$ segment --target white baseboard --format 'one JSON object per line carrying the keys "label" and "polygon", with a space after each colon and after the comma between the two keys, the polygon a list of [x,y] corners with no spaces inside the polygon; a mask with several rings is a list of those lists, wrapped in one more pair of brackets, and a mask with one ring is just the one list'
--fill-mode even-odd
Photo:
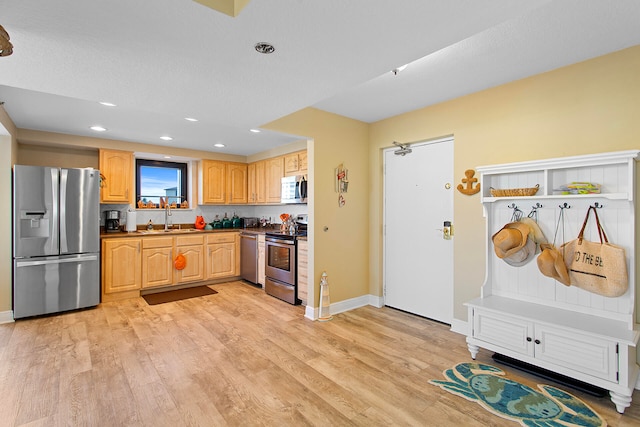
{"label": "white baseboard", "polygon": [[382,308],[384,305],[384,297],[380,297],[372,295],[368,295],[369,299],[369,303],[367,304],[378,308]]}
{"label": "white baseboard", "polygon": [[304,317],[311,320],[316,320],[318,316],[317,309],[314,309],[314,307],[308,306],[306,306],[305,309],[305,313]]}
{"label": "white baseboard", "polygon": [[[355,309],[365,306],[370,305],[380,308],[382,307],[382,299],[383,298],[371,295],[366,295],[336,303],[331,303],[329,307],[329,314],[332,315]],[[317,320],[319,316],[319,308],[317,308],[306,306],[305,311],[305,318],[312,320]]]}
{"label": "white baseboard", "polygon": [[6,323],[10,323],[14,322],[13,312],[10,310],[8,311],[0,312],[0,324]]}
{"label": "white baseboard", "polygon": [[468,322],[460,320],[454,318],[452,321],[450,330],[453,332],[466,336],[468,333]]}

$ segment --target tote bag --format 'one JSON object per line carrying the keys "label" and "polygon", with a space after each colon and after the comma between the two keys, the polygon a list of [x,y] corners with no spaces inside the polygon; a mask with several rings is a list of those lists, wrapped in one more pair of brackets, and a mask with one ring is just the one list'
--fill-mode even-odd
{"label": "tote bag", "polygon": [[[582,227],[577,239],[573,240],[562,245],[565,261],[569,274],[571,284],[590,292],[609,297],[617,297],[623,295],[628,289],[628,281],[626,257],[624,248],[609,243],[606,235],[600,224],[596,208],[591,206],[588,210]],[[600,242],[592,242],[584,239],[584,233],[591,211],[593,211],[596,221]]]}

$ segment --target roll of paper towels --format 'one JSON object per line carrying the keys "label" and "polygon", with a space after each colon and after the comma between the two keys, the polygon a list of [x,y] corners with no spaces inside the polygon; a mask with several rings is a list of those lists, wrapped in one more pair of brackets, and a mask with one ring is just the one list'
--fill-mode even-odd
{"label": "roll of paper towels", "polygon": [[133,232],[137,230],[136,215],[136,211],[134,210],[129,210],[127,211],[126,222],[126,231],[129,232]]}

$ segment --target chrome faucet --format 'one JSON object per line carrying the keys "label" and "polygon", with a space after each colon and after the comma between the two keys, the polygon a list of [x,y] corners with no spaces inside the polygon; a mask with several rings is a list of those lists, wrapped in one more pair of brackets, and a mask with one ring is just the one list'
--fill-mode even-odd
{"label": "chrome faucet", "polygon": [[172,216],[171,209],[169,202],[169,198],[167,197],[165,204],[165,219],[164,230],[168,232],[169,216]]}

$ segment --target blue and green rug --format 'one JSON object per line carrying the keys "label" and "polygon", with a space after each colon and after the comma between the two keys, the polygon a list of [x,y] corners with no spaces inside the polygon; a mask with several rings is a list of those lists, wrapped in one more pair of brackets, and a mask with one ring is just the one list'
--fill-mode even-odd
{"label": "blue and green rug", "polygon": [[496,415],[519,423],[524,426],[533,427],[551,427],[574,426],[603,427],[607,425],[606,421],[585,403],[576,397],[560,389],[547,385],[538,385],[539,392],[525,385],[504,377],[505,373],[497,367],[479,363],[459,363],[451,369],[444,370],[443,374],[446,380],[431,380],[430,383],[458,396],[477,403],[487,410]]}

